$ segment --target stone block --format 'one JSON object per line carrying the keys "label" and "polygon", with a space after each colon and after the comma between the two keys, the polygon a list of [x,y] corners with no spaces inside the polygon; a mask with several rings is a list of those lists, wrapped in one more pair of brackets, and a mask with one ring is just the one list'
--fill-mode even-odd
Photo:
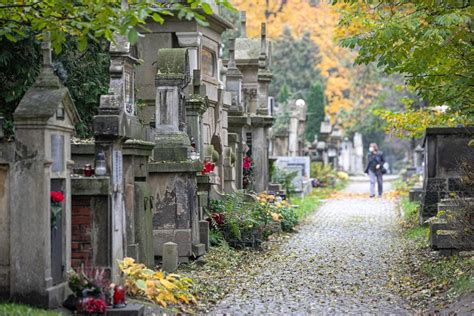
{"label": "stone block", "polygon": [[200,243],[205,245],[205,250],[208,251],[209,249],[210,244],[209,243],[209,222],[205,220],[201,220],[200,222],[199,220],[199,235]]}
{"label": "stone block", "polygon": [[192,244],[191,229],[188,229],[184,230],[176,230],[175,232],[174,241],[178,246],[178,253],[180,257],[183,256],[191,256],[192,254],[192,248],[191,250]]}
{"label": "stone block", "polygon": [[168,272],[175,272],[178,266],[178,245],[172,242],[168,242],[163,244],[162,265],[162,270]]}
{"label": "stone block", "polygon": [[162,256],[163,250],[163,244],[167,242],[174,242],[174,231],[172,230],[154,230],[153,233],[153,237],[154,255],[160,257]]}
{"label": "stone block", "polygon": [[204,244],[200,243],[201,244],[196,244],[192,245],[192,249],[194,257],[199,257],[205,254],[206,252],[206,246]]}
{"label": "stone block", "polygon": [[145,311],[145,309],[143,305],[135,304],[127,304],[125,307],[121,308],[108,308],[105,315],[108,316],[143,316]]}

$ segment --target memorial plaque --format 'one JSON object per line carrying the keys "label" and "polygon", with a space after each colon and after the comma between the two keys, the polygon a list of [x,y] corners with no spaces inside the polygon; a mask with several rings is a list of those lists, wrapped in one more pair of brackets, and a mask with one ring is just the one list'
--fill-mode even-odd
{"label": "memorial plaque", "polygon": [[113,182],[114,188],[119,187],[122,185],[123,177],[123,166],[122,155],[122,151],[116,150],[117,151],[113,151],[113,159],[112,163],[113,167],[112,173],[113,177]]}
{"label": "memorial plaque", "polygon": [[51,155],[53,162],[52,167],[52,171],[55,172],[59,173],[64,171],[65,170],[64,147],[64,135],[52,134],[51,137]]}
{"label": "memorial plaque", "polygon": [[134,113],[133,87],[133,82],[132,77],[133,75],[127,69],[124,73],[124,91],[125,97],[124,95],[125,108],[125,112],[129,115],[133,115]]}
{"label": "memorial plaque", "polygon": [[216,70],[215,72],[216,64],[216,58],[214,53],[207,49],[203,49],[202,52],[202,73],[208,76],[213,77],[215,76]]}

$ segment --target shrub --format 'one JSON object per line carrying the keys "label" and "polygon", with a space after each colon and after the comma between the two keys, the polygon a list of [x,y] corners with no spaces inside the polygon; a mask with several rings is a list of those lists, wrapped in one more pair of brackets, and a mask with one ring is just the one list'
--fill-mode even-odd
{"label": "shrub", "polygon": [[290,197],[295,191],[295,187],[293,183],[293,181],[299,172],[295,171],[289,171],[275,167],[272,171],[272,182],[275,183],[281,184],[287,196]]}
{"label": "shrub", "polygon": [[261,205],[254,201],[248,201],[243,193],[235,192],[225,196],[223,200],[217,200],[211,201],[209,208],[210,213],[209,220],[212,228],[222,233],[226,241],[231,245],[235,247],[249,246],[258,247],[261,242],[269,233],[269,224],[272,220],[271,214]]}
{"label": "shrub", "polygon": [[317,180],[320,184],[320,185],[324,187],[329,186],[334,187],[336,184],[336,174],[331,165],[324,165],[323,163],[319,162],[312,162],[310,166],[310,172],[311,178],[313,178]]}
{"label": "shrub", "polygon": [[257,199],[260,204],[260,206],[264,208],[266,212],[272,216],[273,220],[280,222],[282,230],[287,232],[292,231],[294,227],[298,224],[298,217],[296,213],[289,203],[285,200],[279,200],[275,196],[264,193],[260,193]]}

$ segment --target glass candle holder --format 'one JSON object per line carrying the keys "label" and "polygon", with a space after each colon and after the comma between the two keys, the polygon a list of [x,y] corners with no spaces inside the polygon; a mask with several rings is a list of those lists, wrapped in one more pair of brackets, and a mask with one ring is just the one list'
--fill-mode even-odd
{"label": "glass candle holder", "polygon": [[126,306],[125,295],[125,289],[123,286],[117,285],[114,289],[114,293],[113,298],[114,308],[122,308]]}
{"label": "glass candle holder", "polygon": [[91,177],[93,173],[92,168],[90,164],[85,164],[83,168],[83,173],[85,177]]}
{"label": "glass candle holder", "polygon": [[97,155],[95,167],[95,175],[98,176],[104,176],[106,173],[106,169],[105,156],[103,152],[99,152]]}

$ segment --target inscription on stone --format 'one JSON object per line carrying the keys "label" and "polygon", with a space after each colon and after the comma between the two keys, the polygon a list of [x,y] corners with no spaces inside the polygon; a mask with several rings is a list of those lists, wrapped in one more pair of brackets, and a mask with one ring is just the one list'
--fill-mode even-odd
{"label": "inscription on stone", "polygon": [[51,137],[51,154],[53,162],[52,167],[52,171],[55,172],[59,173],[64,171],[65,167],[64,154],[64,135],[52,134]]}
{"label": "inscription on stone", "polygon": [[113,168],[112,173],[113,177],[113,181],[114,189],[117,190],[122,184],[123,176],[123,172],[122,151],[118,150],[114,150],[116,151],[113,151],[113,160],[112,158]]}

